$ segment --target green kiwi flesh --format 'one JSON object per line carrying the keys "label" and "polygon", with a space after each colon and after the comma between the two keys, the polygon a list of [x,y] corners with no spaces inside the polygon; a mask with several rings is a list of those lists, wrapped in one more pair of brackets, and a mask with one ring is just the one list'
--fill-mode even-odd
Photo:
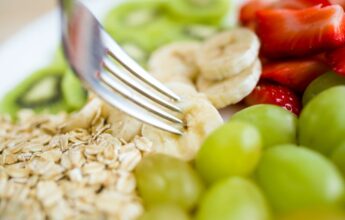
{"label": "green kiwi flesh", "polygon": [[174,0],[169,2],[169,6],[170,12],[178,18],[189,21],[199,22],[203,22],[218,21],[225,16],[229,9],[230,0]]}
{"label": "green kiwi flesh", "polygon": [[0,112],[15,117],[17,112],[21,109],[27,108],[32,109],[37,112],[43,112],[56,113],[69,110],[67,104],[63,98],[61,88],[62,79],[65,72],[64,68],[54,66],[42,69],[34,73],[18,85],[12,90],[7,93],[3,99],[0,105]]}
{"label": "green kiwi flesh", "polygon": [[165,44],[173,41],[179,37],[179,29],[178,25],[168,14],[166,10],[166,2],[164,1],[143,0],[139,1],[132,1],[126,2],[113,9],[106,18],[104,22],[105,29],[109,32],[110,35],[122,45],[130,45],[132,50],[134,46],[141,49],[143,55],[139,59],[143,60],[143,57]]}
{"label": "green kiwi flesh", "polygon": [[80,81],[77,77],[73,72],[72,70],[68,70],[64,76],[63,77],[61,87],[64,100],[65,99],[66,103],[68,106],[70,111],[73,111],[78,110],[84,106],[87,100],[87,92],[83,87]]}

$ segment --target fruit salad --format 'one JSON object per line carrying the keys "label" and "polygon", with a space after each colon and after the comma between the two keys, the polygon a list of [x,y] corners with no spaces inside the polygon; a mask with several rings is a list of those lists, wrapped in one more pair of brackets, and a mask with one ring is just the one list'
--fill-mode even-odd
{"label": "fruit salad", "polygon": [[59,49],[50,65],[32,74],[4,97],[0,105],[0,219],[65,219],[216,220],[345,220],[345,0],[249,0],[245,1],[225,0],[128,0],[111,9],[103,22],[106,30],[125,50],[152,75],[182,98],[177,104],[181,109],[185,127],[182,135],[174,135],[145,124],[111,107],[86,90],[67,65]]}

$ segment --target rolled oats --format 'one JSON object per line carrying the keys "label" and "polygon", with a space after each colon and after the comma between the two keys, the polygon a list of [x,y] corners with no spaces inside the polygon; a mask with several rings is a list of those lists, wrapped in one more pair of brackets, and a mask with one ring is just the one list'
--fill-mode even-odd
{"label": "rolled oats", "polygon": [[137,165],[140,161],[142,157],[142,156],[139,150],[137,149],[133,149],[129,150],[129,149],[127,150],[122,152],[119,156],[119,161],[121,162],[120,167],[121,168],[128,171],[132,171]]}
{"label": "rolled oats", "polygon": [[135,190],[136,186],[136,181],[134,176],[132,173],[124,171],[120,171],[119,173],[119,177],[116,185],[116,189],[120,192],[126,194],[132,193]]}
{"label": "rolled oats", "polygon": [[5,150],[0,156],[0,164],[3,165],[7,165],[16,163],[18,160],[17,156],[14,154],[12,154],[8,152]]}
{"label": "rolled oats", "polygon": [[43,152],[40,156],[45,159],[51,161],[55,162],[55,163],[59,161],[60,160],[62,155],[62,151],[58,149],[54,149],[47,151]]}
{"label": "rolled oats", "polygon": [[90,163],[86,163],[82,168],[83,173],[86,174],[90,174],[102,172],[105,168],[105,165],[101,163],[95,162],[88,162]]}
{"label": "rolled oats", "polygon": [[152,142],[148,139],[144,137],[139,137],[134,140],[134,142],[135,146],[140,150],[146,152],[151,152],[152,150]]}
{"label": "rolled oats", "polygon": [[132,171],[142,158],[142,154],[151,151],[152,143],[144,137],[137,136],[130,142],[126,142],[111,134],[111,125],[107,121],[107,116],[102,110],[102,103],[96,99],[90,102],[82,111],[71,116],[65,114],[51,115],[36,115],[31,111],[26,110],[19,113],[17,122],[13,123],[8,117],[0,116],[0,219],[33,219],[37,220],[50,219],[62,220],[67,219],[104,219],[129,220],[138,218],[143,212],[143,206],[136,192],[136,181]]}
{"label": "rolled oats", "polygon": [[80,169],[81,168],[75,168],[69,171],[68,172],[68,176],[71,181],[76,182],[82,182],[83,178],[83,175]]}
{"label": "rolled oats", "polygon": [[26,168],[24,163],[16,163],[11,165],[5,166],[5,171],[10,177],[15,178],[24,178],[29,176],[29,170]]}
{"label": "rolled oats", "polygon": [[72,166],[72,167],[76,167],[78,168],[82,167],[86,160],[85,159],[83,155],[83,154],[80,149],[76,148],[73,148],[68,151],[68,155],[70,162]]}

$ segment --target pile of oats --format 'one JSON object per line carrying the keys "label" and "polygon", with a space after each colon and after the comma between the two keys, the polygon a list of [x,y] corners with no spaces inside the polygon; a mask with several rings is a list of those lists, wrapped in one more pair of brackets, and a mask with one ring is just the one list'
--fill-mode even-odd
{"label": "pile of oats", "polygon": [[15,124],[5,117],[0,117],[0,219],[100,219],[135,219],[143,213],[142,203],[136,192],[136,183],[133,170],[144,154],[151,150],[152,143],[143,137],[137,136],[130,143],[114,137],[109,130],[110,126],[103,115],[99,100],[93,100],[83,110],[72,117],[64,114],[56,115],[36,115],[28,111],[22,111],[19,115],[19,119]]}

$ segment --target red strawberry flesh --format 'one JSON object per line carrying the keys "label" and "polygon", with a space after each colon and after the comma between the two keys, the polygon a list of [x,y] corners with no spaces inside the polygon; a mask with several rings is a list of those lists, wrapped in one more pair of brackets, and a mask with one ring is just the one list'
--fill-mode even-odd
{"label": "red strawberry flesh", "polygon": [[317,6],[315,5],[328,6],[332,4],[327,0],[279,0],[281,1],[277,1],[277,3],[273,5],[274,8],[287,9],[304,9],[310,7]]}
{"label": "red strawberry flesh", "polygon": [[251,0],[241,7],[240,14],[240,20],[242,24],[248,27],[255,27],[256,19],[256,12],[260,10],[267,9],[303,9],[314,6],[319,5],[323,6],[327,6],[331,5],[329,1],[327,0]]}
{"label": "red strawberry flesh", "polygon": [[261,76],[262,78],[274,81],[282,85],[284,85],[298,92],[302,93],[311,82],[316,78],[327,71],[328,67],[324,64],[318,61],[310,59],[303,59],[301,60],[291,60],[279,62],[274,62],[268,63],[263,66],[263,71]]}
{"label": "red strawberry flesh", "polygon": [[330,65],[333,70],[334,71],[339,74],[345,76],[345,46],[336,49],[326,54],[327,59]]}
{"label": "red strawberry flesh", "polygon": [[300,99],[293,91],[288,88],[284,86],[279,85],[271,84],[267,82],[260,82],[253,91],[250,95],[245,98],[245,103],[249,105],[264,104],[271,104],[279,106],[284,108],[289,111],[299,115],[301,110],[301,104]]}
{"label": "red strawberry flesh", "polygon": [[344,9],[345,7],[345,0],[329,0],[330,3],[335,5],[336,4],[337,4],[343,7]]}
{"label": "red strawberry flesh", "polygon": [[274,58],[303,56],[317,53],[324,50],[333,49],[345,43],[345,21],[344,12],[341,6],[337,5],[334,5],[325,7],[317,6],[299,10],[285,9],[276,9],[262,10],[257,12],[257,31],[262,43],[262,51],[267,57]]}
{"label": "red strawberry flesh", "polygon": [[250,25],[251,23],[255,23],[256,15],[256,13],[258,10],[270,8],[274,2],[278,1],[276,0],[251,0],[241,7],[240,14],[240,20],[243,25]]}

